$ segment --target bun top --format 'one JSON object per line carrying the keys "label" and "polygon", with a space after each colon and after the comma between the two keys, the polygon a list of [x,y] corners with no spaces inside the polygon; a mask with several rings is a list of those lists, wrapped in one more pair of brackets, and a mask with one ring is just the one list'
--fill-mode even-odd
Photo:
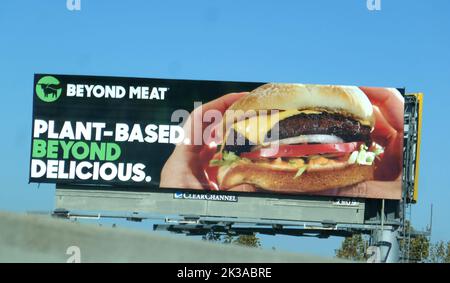
{"label": "bun top", "polygon": [[353,86],[310,85],[298,84],[269,83],[256,88],[247,95],[235,102],[228,110],[244,110],[242,111],[257,110],[322,110],[333,113],[336,113],[351,117],[359,121],[363,124],[373,127],[375,122],[374,119],[373,108],[371,103],[365,94],[360,88]]}

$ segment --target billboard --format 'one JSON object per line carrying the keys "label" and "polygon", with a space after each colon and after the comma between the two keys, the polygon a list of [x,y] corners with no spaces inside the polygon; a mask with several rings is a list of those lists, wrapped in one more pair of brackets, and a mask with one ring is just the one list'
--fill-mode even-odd
{"label": "billboard", "polygon": [[244,192],[250,194],[337,196],[365,198],[401,199],[401,187],[404,99],[398,89],[348,86],[158,79],[37,74],[34,79],[33,118],[29,182],[45,182],[63,184],[94,185],[105,190],[118,187],[146,191],[163,191],[167,189],[230,192]]}

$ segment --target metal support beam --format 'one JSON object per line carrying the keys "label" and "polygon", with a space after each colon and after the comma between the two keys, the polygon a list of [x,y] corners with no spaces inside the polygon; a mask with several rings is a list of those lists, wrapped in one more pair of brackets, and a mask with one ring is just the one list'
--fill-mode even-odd
{"label": "metal support beam", "polygon": [[399,262],[400,254],[399,240],[398,233],[397,229],[390,227],[384,227],[384,229],[375,230],[372,236],[373,246],[379,248],[379,262],[386,263],[395,263]]}

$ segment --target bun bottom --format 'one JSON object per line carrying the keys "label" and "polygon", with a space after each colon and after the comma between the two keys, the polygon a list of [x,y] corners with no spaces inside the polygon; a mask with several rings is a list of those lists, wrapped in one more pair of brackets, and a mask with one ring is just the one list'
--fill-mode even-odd
{"label": "bun bottom", "polygon": [[266,191],[285,193],[308,193],[350,186],[364,181],[373,179],[374,166],[358,165],[350,165],[339,168],[315,170],[305,171],[301,176],[294,178],[297,172],[294,170],[285,170],[275,169],[265,166],[260,166],[253,164],[240,164],[229,168],[221,168],[219,176],[219,188],[226,190],[230,189],[234,191],[233,187],[244,184],[249,184]]}

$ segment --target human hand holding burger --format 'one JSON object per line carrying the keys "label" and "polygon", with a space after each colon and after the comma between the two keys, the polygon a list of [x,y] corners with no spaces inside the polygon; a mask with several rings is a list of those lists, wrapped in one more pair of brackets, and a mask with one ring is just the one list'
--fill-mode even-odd
{"label": "human hand holding burger", "polygon": [[[235,110],[254,110],[258,113],[253,117],[246,117],[230,126],[225,133],[219,152],[214,155],[214,151],[204,146],[178,145],[164,167],[161,176],[161,187],[206,188],[225,190],[248,186],[262,190],[289,193],[317,192],[349,186],[372,179],[389,180],[396,179],[401,171],[401,150],[403,117],[401,96],[392,95],[392,91],[380,88],[368,88],[283,84],[266,84],[254,90],[248,96],[243,93],[226,95],[203,106],[202,111],[194,111],[190,118],[201,115],[209,109],[216,109],[223,113],[226,109]],[[278,111],[277,116],[258,114],[261,110]],[[380,146],[374,146],[373,141],[386,148],[381,160],[382,151]],[[265,150],[275,144],[277,150],[273,152]],[[262,128],[258,126],[263,124],[261,119],[270,119]],[[245,140],[244,144],[235,143],[238,139]],[[397,111],[387,110],[388,105]],[[211,160],[209,165],[203,161]],[[275,128],[279,134],[274,135]],[[257,136],[263,133],[263,138]]]}
{"label": "human hand holding burger", "polygon": [[[161,172],[160,187],[175,188],[209,189],[210,185],[204,171],[204,169],[214,154],[216,149],[214,147],[210,147],[208,141],[203,141],[198,145],[194,144],[195,135],[199,135],[203,138],[203,131],[211,124],[201,122],[201,128],[199,132],[194,131],[194,121],[203,121],[203,117],[207,111],[214,110],[218,111],[222,114],[235,102],[247,94],[247,92],[227,94],[205,104],[198,108],[194,109],[188,118],[184,126],[185,138],[191,141],[189,144],[180,144],[175,147],[174,151],[166,162]],[[214,121],[215,124],[221,121]]]}
{"label": "human hand holding burger", "polygon": [[375,170],[375,180],[386,181],[391,181],[397,179],[402,171],[403,165],[403,150],[404,116],[404,99],[396,89],[381,88],[375,87],[360,87],[370,100],[373,105],[376,123],[372,136],[374,141],[384,147],[383,158],[380,159]]}

